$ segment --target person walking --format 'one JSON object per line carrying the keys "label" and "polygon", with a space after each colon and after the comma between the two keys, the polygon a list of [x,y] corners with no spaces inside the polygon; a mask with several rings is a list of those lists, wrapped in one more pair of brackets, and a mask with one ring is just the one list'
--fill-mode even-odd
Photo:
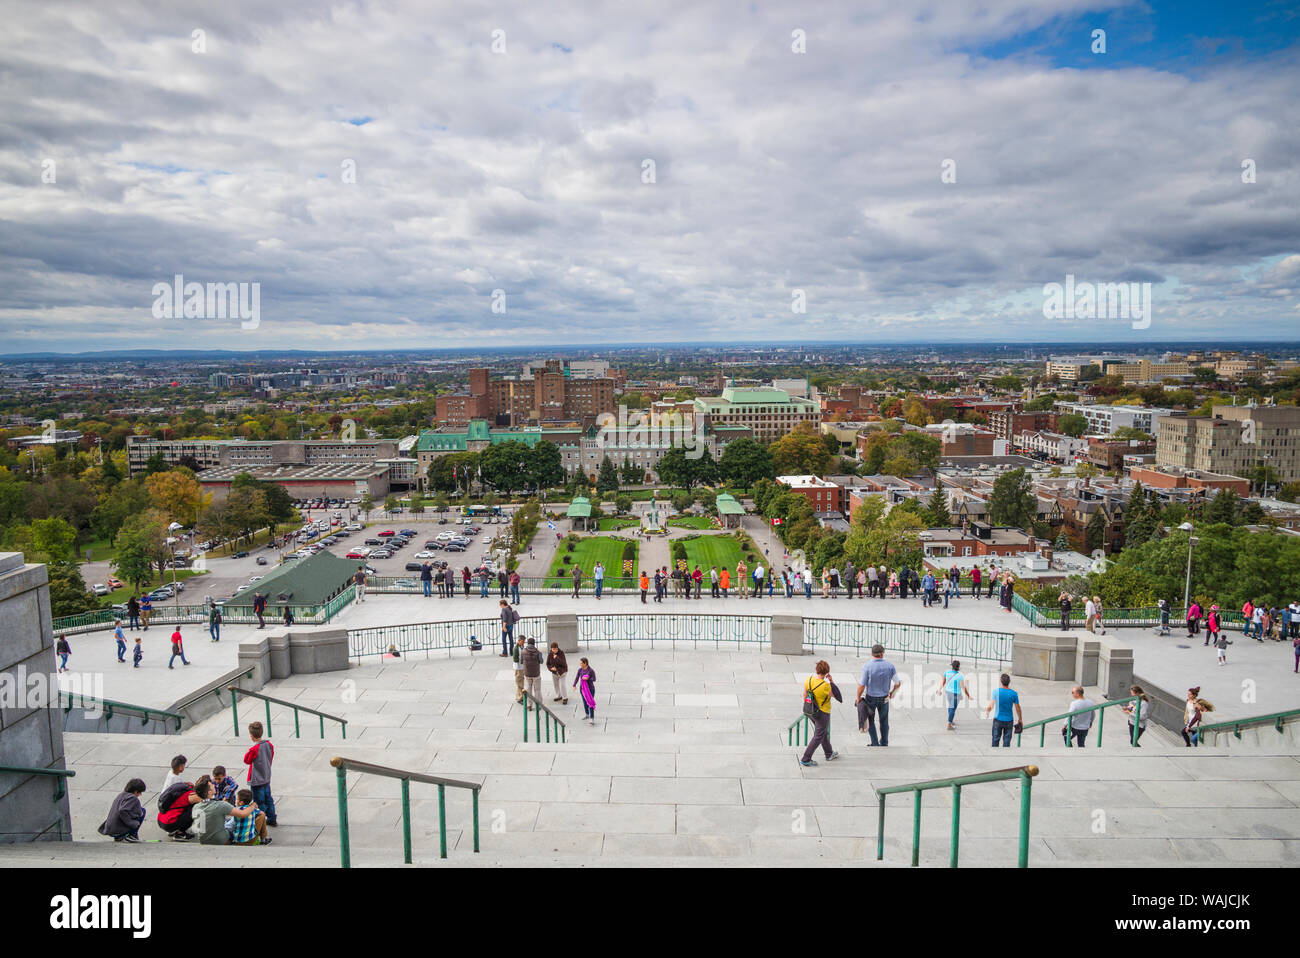
{"label": "person walking", "polygon": [[1182,733],[1186,747],[1199,747],[1199,726],[1205,713],[1214,711],[1214,706],[1206,700],[1199,698],[1199,687],[1189,690],[1188,699],[1185,710],[1185,722]]}
{"label": "person walking", "polygon": [[1262,604],[1256,604],[1252,614],[1252,621],[1254,628],[1255,637],[1258,642],[1263,643],[1263,617],[1265,609]]}
{"label": "person walking", "polygon": [[814,732],[799,761],[800,766],[809,767],[817,765],[813,757],[819,746],[823,749],[826,761],[836,760],[840,754],[833,749],[830,739],[829,730],[831,714],[831,701],[835,691],[829,665],[824,659],[816,663],[814,674],[806,679],[803,688],[804,714],[813,720]]}
{"label": "person walking", "polygon": [[[1193,600],[1187,611],[1186,625],[1187,627],[1187,638],[1191,639],[1199,632],[1199,621],[1201,617],[1202,611],[1198,602]],[[1249,623],[1246,628],[1249,629]]]}
{"label": "person walking", "polygon": [[293,626],[295,619],[291,606],[287,604],[283,608],[282,617],[283,625],[286,627]]}
{"label": "person walking", "polygon": [[497,579],[499,598],[504,599],[509,599],[509,577],[504,567],[498,570],[496,578]]}
{"label": "person walking", "polygon": [[578,688],[582,701],[585,719],[594,726],[596,703],[594,688],[596,674],[590,666],[588,659],[584,657],[580,659],[580,667],[577,673],[572,687]]}
{"label": "person walking", "polygon": [[599,601],[601,597],[603,589],[603,583],[605,575],[603,564],[598,561],[593,570],[593,579],[595,594],[595,598]]}
{"label": "person walking", "polygon": [[1226,664],[1226,649],[1228,645],[1228,641],[1226,635],[1221,633],[1216,640],[1215,645],[1217,652],[1217,659],[1218,665],[1222,666]]}
{"label": "person walking", "polygon": [[1158,635],[1162,636],[1166,636],[1170,634],[1170,627],[1169,629],[1171,610],[1169,600],[1162,597],[1157,603],[1160,614],[1160,623]]}
{"label": "person walking", "polygon": [[264,614],[266,606],[266,597],[259,591],[254,594],[252,607],[254,613],[257,617],[259,622],[258,629],[264,628]]}
{"label": "person walking", "polygon": [[573,598],[578,599],[583,574],[580,566],[575,564],[572,571],[573,591]]}
{"label": "person walking", "polygon": [[943,672],[944,693],[948,709],[947,718],[947,730],[953,730],[955,726],[955,714],[963,696],[968,700],[974,700],[968,688],[964,676],[960,670],[960,664],[959,660],[953,660],[950,669]]}
{"label": "person walking", "polygon": [[[885,649],[882,644],[874,644],[871,650],[871,659],[864,665],[855,700],[860,733],[865,725],[870,737],[870,746],[888,747],[889,733],[889,703],[901,684],[894,666],[883,658]],[[877,734],[876,720],[878,714],[880,723],[879,738]]]}
{"label": "person walking", "polygon": [[512,663],[515,686],[515,704],[520,704],[524,702],[523,695],[525,684],[523,654],[525,646],[525,639],[521,634],[516,640],[512,653]]}
{"label": "person walking", "polygon": [[653,578],[653,585],[655,593],[655,603],[661,602],[662,597],[662,579],[660,569],[655,568]]}
{"label": "person walking", "polygon": [[[1149,708],[1149,699],[1142,687],[1137,685],[1131,685],[1129,692],[1130,696],[1137,696],[1138,700],[1126,704],[1120,708],[1128,717],[1129,741],[1136,747],[1140,747],[1140,739],[1147,727]],[[1134,733],[1136,723],[1136,737]]]}
{"label": "person walking", "polygon": [[1217,639],[1219,631],[1219,608],[1217,604],[1213,604],[1206,616],[1206,639],[1203,647],[1207,647],[1214,644],[1217,648]]}
{"label": "person walking", "polygon": [[514,644],[514,625],[517,615],[505,600],[499,600],[499,618],[501,625],[501,638],[503,651],[499,657],[508,657]]}
{"label": "person walking", "polygon": [[56,646],[56,653],[59,657],[60,661],[58,672],[63,673],[67,671],[67,663],[71,650],[65,634],[61,634],[58,638]]}
{"label": "person walking", "polygon": [[985,712],[985,718],[993,712],[992,735],[992,747],[998,747],[1000,742],[1003,747],[1010,747],[1012,734],[1015,729],[1023,726],[1023,716],[1018,695],[1010,686],[1011,676],[1003,672],[1000,676],[1000,687],[995,690]]}
{"label": "person walking", "polygon": [[219,642],[220,636],[220,631],[223,620],[221,608],[214,602],[210,606],[208,619],[210,636],[212,642]]}
{"label": "person walking", "polygon": [[556,642],[552,642],[546,662],[547,671],[551,672],[555,694],[553,701],[563,704],[568,704],[564,681],[567,674],[567,661],[564,653]]}
{"label": "person walking", "polygon": [[1062,728],[1063,740],[1068,747],[1072,744],[1072,739],[1077,742],[1077,747],[1085,747],[1087,735],[1091,727],[1095,713],[1091,711],[1073,714],[1082,710],[1090,708],[1095,704],[1085,697],[1085,690],[1080,686],[1075,685],[1071,690],[1072,699],[1068,710],[1069,714],[1066,723]]}
{"label": "person walking", "polygon": [[121,619],[116,619],[114,627],[114,637],[116,641],[117,660],[124,663],[127,647]]}
{"label": "person walking", "polygon": [[995,567],[990,566],[987,577],[987,591],[986,598],[992,599],[995,588],[997,584],[997,573]]}
{"label": "person walking", "polygon": [[1012,610],[1014,590],[1012,576],[1008,571],[1004,575],[1000,593],[1000,604],[1003,609],[1004,613],[1010,613]]}
{"label": "person walking", "polygon": [[139,630],[140,626],[140,615],[141,607],[140,602],[136,595],[132,594],[127,603],[127,610],[129,623],[129,627],[133,630]]}
{"label": "person walking", "polygon": [[1066,592],[1062,591],[1059,596],[1058,600],[1058,604],[1060,611],[1060,617],[1061,631],[1070,631],[1070,616],[1072,609],[1072,603],[1070,597]]}
{"label": "person walking", "polygon": [[356,601],[360,602],[364,602],[365,598],[367,579],[364,566],[358,566],[357,570],[354,574],[352,578],[355,588]]}
{"label": "person walking", "polygon": [[[544,660],[540,650],[536,646],[536,639],[529,637],[527,641],[522,656],[525,690],[536,702],[541,703],[540,678],[541,671]],[[527,709],[531,711],[534,707],[528,704]]]}
{"label": "person walking", "polygon": [[1094,615],[1094,630],[1096,634],[1105,635],[1106,633],[1104,622],[1104,611],[1102,601],[1098,595],[1093,595]]}
{"label": "person walking", "polygon": [[182,659],[183,665],[187,666],[190,664],[185,656],[183,648],[183,643],[180,626],[178,624],[171,636],[171,658],[169,661],[168,669],[172,669],[175,658],[178,656]]}
{"label": "person walking", "polygon": [[1096,612],[1095,601],[1091,598],[1087,598],[1085,605],[1085,629],[1092,634],[1094,631]]}

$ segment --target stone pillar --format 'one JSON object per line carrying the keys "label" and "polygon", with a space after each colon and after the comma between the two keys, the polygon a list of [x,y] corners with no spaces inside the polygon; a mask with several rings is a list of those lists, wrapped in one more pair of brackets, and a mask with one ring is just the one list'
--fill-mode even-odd
{"label": "stone pillar", "polygon": [[248,685],[241,682],[230,683],[253,689],[260,689],[272,678],[271,663],[269,648],[269,637],[262,637],[239,642],[238,650],[238,665],[241,670],[253,669]]}
{"label": "stone pillar", "polygon": [[289,628],[281,627],[270,631],[267,637],[269,652],[270,679],[281,679],[288,678],[293,672],[291,661]]}
{"label": "stone pillar", "polygon": [[803,645],[804,635],[803,616],[783,614],[771,615],[770,640],[770,652],[775,655],[802,655],[806,652]]}
{"label": "stone pillar", "polygon": [[1086,687],[1098,685],[1098,661],[1101,642],[1094,638],[1080,638],[1078,642],[1075,656],[1074,679],[1077,684]]}
{"label": "stone pillar", "polygon": [[[0,553],[0,765],[58,769],[66,768],[63,743],[62,714],[58,708],[57,677],[47,571],[44,565],[26,564],[21,553]],[[58,790],[56,777],[19,773],[0,773],[0,843],[71,840],[70,805],[66,786],[59,801],[52,798]],[[42,692],[35,692],[32,680],[39,676]],[[106,791],[121,786],[122,782],[105,783]]]}
{"label": "stone pillar", "polygon": [[549,642],[558,643],[560,650],[566,653],[573,653],[579,651],[576,613],[552,613],[547,615],[547,635]]}
{"label": "stone pillar", "polygon": [[349,669],[349,649],[347,629],[317,629],[309,632],[292,631],[287,635],[292,674],[308,674]]}
{"label": "stone pillar", "polygon": [[1074,681],[1075,672],[1076,638],[1069,632],[1046,634],[1016,633],[1013,640],[1012,661],[1012,675],[1056,681]]}
{"label": "stone pillar", "polygon": [[1111,640],[1103,639],[1099,641],[1100,650],[1096,682],[1107,699],[1112,699],[1128,697],[1130,688],[1134,683],[1134,671],[1133,652],[1131,648],[1118,646]]}

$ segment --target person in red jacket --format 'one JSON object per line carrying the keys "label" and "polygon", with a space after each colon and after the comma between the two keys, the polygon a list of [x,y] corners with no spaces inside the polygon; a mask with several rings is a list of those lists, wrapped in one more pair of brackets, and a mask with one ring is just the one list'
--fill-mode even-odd
{"label": "person in red jacket", "polygon": [[[157,821],[160,828],[174,840],[186,841],[195,837],[190,828],[193,823],[193,809],[201,800],[193,785],[183,782],[176,782],[161,793],[159,799],[160,811]],[[210,781],[210,777],[205,775],[198,779],[200,783]]]}
{"label": "person in red jacket", "polygon": [[249,766],[247,778],[256,805],[266,816],[266,824],[274,828],[277,824],[274,801],[271,791],[271,775],[274,750],[273,744],[262,739],[264,729],[261,722],[252,722],[248,727],[249,735],[254,744],[245,754],[243,761]]}

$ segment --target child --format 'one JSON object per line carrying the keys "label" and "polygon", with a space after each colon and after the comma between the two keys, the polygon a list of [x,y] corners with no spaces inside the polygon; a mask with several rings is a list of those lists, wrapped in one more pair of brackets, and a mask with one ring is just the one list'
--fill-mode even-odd
{"label": "child", "polygon": [[165,791],[173,783],[179,780],[187,765],[187,757],[183,755],[177,755],[171,760],[170,767],[171,771],[166,776],[160,791]]}
{"label": "child", "polygon": [[235,804],[237,788],[236,780],[227,774],[226,770],[223,765],[218,765],[213,768],[212,774],[213,790],[213,798],[230,803]]}
{"label": "child", "polygon": [[115,842],[139,843],[138,831],[144,820],[146,814],[139,797],[146,791],[146,784],[138,778],[129,780],[123,792],[115,798],[107,817],[98,829],[100,834],[113,838]]}
{"label": "child", "polygon": [[249,766],[247,778],[251,791],[251,797],[264,812],[266,825],[276,828],[277,822],[275,808],[270,785],[274,748],[271,742],[262,740],[263,726],[261,722],[252,722],[248,727],[249,735],[254,744],[246,753],[243,760]]}
{"label": "child", "polygon": [[233,815],[227,820],[226,825],[231,834],[230,843],[234,845],[263,845],[272,843],[272,839],[267,836],[265,831],[267,823],[265,814],[259,810],[251,789],[240,789],[237,794],[237,802]]}
{"label": "child", "polygon": [[141,637],[135,637],[135,645],[133,653],[133,667],[138,668],[143,657],[142,648],[142,641]]}
{"label": "child", "polygon": [[1215,646],[1217,651],[1217,659],[1219,666],[1226,665],[1226,649],[1228,642],[1225,633],[1219,633],[1218,637],[1215,642]]}

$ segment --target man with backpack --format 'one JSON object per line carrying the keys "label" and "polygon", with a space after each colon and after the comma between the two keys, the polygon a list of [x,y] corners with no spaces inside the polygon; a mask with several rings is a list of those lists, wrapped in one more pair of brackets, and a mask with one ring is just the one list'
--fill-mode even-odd
{"label": "man with backpack", "polygon": [[502,629],[502,650],[501,657],[508,657],[514,640],[514,628],[520,617],[516,610],[511,607],[506,600],[502,599],[499,603],[500,607],[500,618]]}
{"label": "man with backpack", "polygon": [[[521,655],[523,667],[525,690],[537,702],[541,702],[540,676],[544,659],[540,650],[536,646],[535,638],[528,638],[526,645]],[[533,710],[530,704],[527,709]]]}

